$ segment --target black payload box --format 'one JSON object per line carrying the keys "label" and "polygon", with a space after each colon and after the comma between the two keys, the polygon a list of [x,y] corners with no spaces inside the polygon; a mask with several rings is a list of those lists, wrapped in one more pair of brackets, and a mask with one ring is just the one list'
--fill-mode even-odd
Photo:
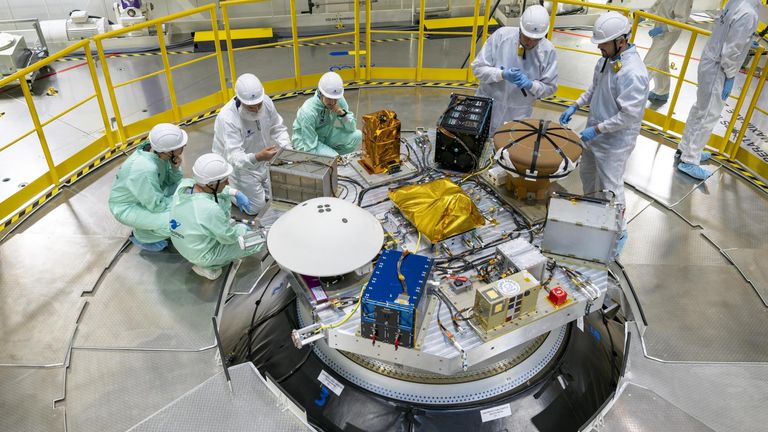
{"label": "black payload box", "polygon": [[489,135],[493,100],[489,98],[456,94],[452,94],[449,106],[438,121],[436,136],[435,163],[442,168],[455,171],[468,172],[478,168],[484,145]]}

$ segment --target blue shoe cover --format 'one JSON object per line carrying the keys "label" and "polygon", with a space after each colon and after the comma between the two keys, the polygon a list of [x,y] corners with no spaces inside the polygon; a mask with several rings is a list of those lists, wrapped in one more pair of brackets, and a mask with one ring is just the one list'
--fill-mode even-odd
{"label": "blue shoe cover", "polygon": [[[700,163],[704,163],[712,158],[712,153],[708,151],[703,151],[700,155]],[[682,153],[678,148],[675,153],[674,158],[676,159],[680,159],[682,154]]]}
{"label": "blue shoe cover", "polygon": [[678,170],[696,179],[701,180],[705,180],[711,176],[712,172],[700,166],[682,162],[677,166]]}
{"label": "blue shoe cover", "polygon": [[143,250],[155,252],[163,251],[161,250],[165,249],[168,245],[168,240],[162,240],[157,242],[151,243],[145,243],[141,242],[132,235],[129,238],[132,243],[138,247]]}
{"label": "blue shoe cover", "polygon": [[614,258],[617,258],[621,252],[625,244],[628,237],[628,232],[626,229],[622,231],[621,235],[617,241],[616,245],[615,250]]}

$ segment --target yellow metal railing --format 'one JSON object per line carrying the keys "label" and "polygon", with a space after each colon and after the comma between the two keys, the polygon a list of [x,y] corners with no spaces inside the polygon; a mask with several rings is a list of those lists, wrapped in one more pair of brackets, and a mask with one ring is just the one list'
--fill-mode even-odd
{"label": "yellow metal railing", "polygon": [[[363,12],[359,3],[354,2],[354,26],[352,30],[333,34],[300,38],[295,0],[289,0],[292,37],[288,40],[237,48],[233,48],[230,9],[245,4],[259,3],[266,0],[231,0],[220,3],[223,28],[219,29],[216,4],[211,4],[166,16],[84,40],[0,81],[0,86],[18,81],[27,104],[34,128],[7,143],[0,143],[0,153],[33,134],[37,135],[48,168],[45,174],[0,203],[0,225],[28,203],[61,184],[74,172],[105,153],[124,148],[129,138],[144,134],[155,124],[162,121],[179,122],[198,113],[218,107],[229,99],[231,92],[227,85],[227,76],[233,84],[236,79],[235,56],[237,52],[259,48],[291,47],[294,66],[293,75],[264,83],[268,91],[287,91],[316,85],[318,74],[302,75],[299,48],[301,43],[334,38],[351,38],[354,46],[354,70],[340,71],[345,79],[388,80],[424,82],[431,80],[446,81],[475,82],[470,68],[431,68],[424,65],[425,38],[432,35],[464,36],[469,38],[470,62],[475,56],[480,20],[483,19],[481,45],[488,37],[491,0],[475,0],[471,31],[427,31],[425,25],[425,0],[419,0],[419,22],[417,30],[374,30],[370,0],[365,0]],[[94,93],[44,121],[40,119],[24,76],[79,50],[84,50],[90,77],[94,85]],[[155,29],[160,50],[163,69],[117,83],[113,82],[109,69],[110,56],[104,52],[106,40],[145,28]],[[685,78],[697,37],[710,35],[708,31],[639,11],[633,13],[625,7],[570,0],[552,1],[552,22],[548,37],[552,37],[557,6],[563,4],[617,11],[632,18],[633,39],[641,17],[690,32],[685,58],[677,75],[650,68],[654,72],[676,78],[676,83],[666,115],[648,109],[644,120],[665,130],[680,132],[683,123],[672,118],[683,84],[696,84]],[[44,129],[49,124],[95,100],[105,129],[104,136],[84,146],[82,150],[58,164],[53,159]],[[751,94],[743,125],[748,123],[756,111],[768,116],[768,111],[756,106],[768,75],[768,64],[763,68],[754,93],[750,92],[751,77],[759,64],[762,52],[761,48],[751,65],[750,72],[740,94],[735,95],[736,110],[730,121],[724,137],[713,135],[710,141],[731,159],[739,161],[763,175],[768,175],[768,165],[740,148],[747,127],[742,127],[734,141],[728,139],[736,126],[738,113]],[[170,22],[195,14],[209,14],[214,40],[214,52],[174,65],[169,62],[164,30]],[[125,124],[116,90],[149,78],[165,76],[171,106],[169,110],[130,124]],[[179,103],[173,81],[173,73],[207,60],[215,60],[220,87],[212,94],[185,104]],[[377,34],[404,34],[418,37],[416,67],[372,67],[373,38]],[[93,57],[92,44],[96,47],[105,81],[104,88],[110,101],[115,127],[111,126]],[[571,47],[555,46],[560,50],[586,55],[600,55],[596,52]],[[571,95],[581,90],[562,86],[557,95]],[[361,16],[365,17],[363,40],[361,40]],[[222,41],[226,47],[226,61],[221,46]],[[360,55],[366,55],[362,65]]]}
{"label": "yellow metal railing", "polygon": [[[93,38],[96,45],[99,58],[103,66],[103,72],[105,79],[105,85],[111,102],[120,141],[124,142],[136,133],[132,130],[127,129],[120,111],[119,103],[115,90],[155,76],[164,75],[166,82],[171,106],[170,115],[165,117],[170,121],[180,122],[186,115],[209,108],[226,100],[229,94],[227,88],[222,55],[215,3],[177,13],[140,23],[124,28],[98,35]],[[154,28],[158,43],[163,66],[161,70],[115,84],[112,79],[108,62],[109,58],[104,51],[104,41],[146,28]],[[171,66],[165,40],[165,27],[168,23],[188,16],[205,13],[209,15],[214,38],[214,53],[176,65]],[[203,104],[194,104],[187,109],[183,109],[179,104],[173,79],[173,71],[186,67],[201,61],[215,58],[219,77],[219,89],[209,103]]]}
{"label": "yellow metal railing", "polygon": [[[90,41],[86,40],[77,43],[7,77],[0,81],[0,88],[17,82],[23,94],[34,128],[0,147],[0,154],[31,135],[36,134],[47,168],[47,172],[30,182],[23,188],[14,194],[0,202],[0,221],[4,220],[17,209],[22,207],[31,200],[59,186],[73,170],[71,160],[67,160],[56,163],[52,155],[48,137],[44,129],[47,125],[76,110],[91,101],[96,100],[99,112],[105,131],[109,131],[109,122],[106,108],[97,76],[90,45]],[[26,78],[28,74],[35,73],[62,58],[80,50],[84,51],[90,76],[94,87],[94,93],[88,96],[46,120],[41,122],[36,105]],[[98,151],[114,148],[114,144],[111,133],[105,133],[105,137],[99,140],[100,147]]]}

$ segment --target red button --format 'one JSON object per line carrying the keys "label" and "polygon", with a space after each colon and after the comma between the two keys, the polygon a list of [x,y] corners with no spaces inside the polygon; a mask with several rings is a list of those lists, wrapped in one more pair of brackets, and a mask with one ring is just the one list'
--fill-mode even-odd
{"label": "red button", "polygon": [[565,303],[567,299],[567,293],[562,288],[558,286],[550,290],[548,297],[548,300],[556,306],[559,306]]}

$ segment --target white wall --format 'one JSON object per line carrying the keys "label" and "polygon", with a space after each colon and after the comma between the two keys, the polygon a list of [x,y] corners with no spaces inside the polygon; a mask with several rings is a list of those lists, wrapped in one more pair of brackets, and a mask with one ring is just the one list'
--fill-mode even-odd
{"label": "white wall", "polygon": [[106,0],[0,0],[0,19],[37,18],[41,20],[66,18],[71,10],[76,9],[86,9],[90,14],[101,16],[107,13]]}
{"label": "white wall", "polygon": [[[106,16],[114,21],[112,6],[113,0],[0,0],[0,19],[37,18],[41,20],[66,18],[71,10],[76,9],[87,10],[91,15]],[[240,6],[233,8],[237,15],[243,17],[247,16],[258,17],[287,15],[289,10],[289,0],[274,0],[273,1]],[[153,16],[157,17],[215,2],[215,0],[153,0],[154,7]],[[384,10],[411,9],[414,3],[418,6],[418,0],[378,0],[371,5],[373,10]],[[449,6],[454,7],[469,6],[474,5],[474,0],[427,0],[426,5],[431,8]],[[346,12],[352,10],[352,5],[342,5],[322,6],[313,13],[334,12]],[[296,5],[299,12],[307,9],[307,0],[297,0]],[[336,2],[343,0],[318,0],[317,3]]]}

